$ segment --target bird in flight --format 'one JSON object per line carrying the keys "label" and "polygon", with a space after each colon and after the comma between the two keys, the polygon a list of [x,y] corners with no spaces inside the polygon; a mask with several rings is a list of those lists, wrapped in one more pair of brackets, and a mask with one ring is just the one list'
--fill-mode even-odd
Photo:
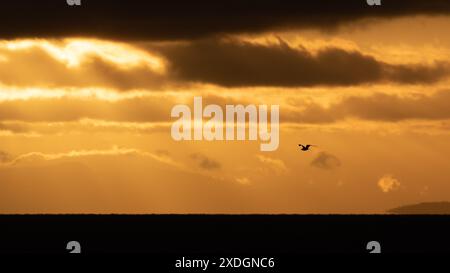
{"label": "bird in flight", "polygon": [[299,147],[301,147],[301,151],[306,151],[310,150],[311,147],[315,147],[317,145],[313,145],[307,144],[308,145],[298,144]]}

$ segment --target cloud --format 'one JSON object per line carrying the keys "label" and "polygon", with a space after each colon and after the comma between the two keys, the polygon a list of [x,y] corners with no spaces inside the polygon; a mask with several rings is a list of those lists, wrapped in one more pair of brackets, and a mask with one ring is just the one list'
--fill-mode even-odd
{"label": "cloud", "polygon": [[175,104],[173,98],[166,98],[162,97],[158,99],[144,98],[139,97],[113,101],[100,100],[92,98],[79,98],[64,97],[60,98],[37,98],[25,100],[14,100],[0,101],[0,120],[15,120],[39,122],[46,121],[75,121],[86,118],[100,120],[128,122],[130,121],[139,122],[144,122],[167,121],[170,119],[170,110]]}
{"label": "cloud", "polygon": [[418,94],[413,97],[401,97],[397,95],[388,95],[379,93],[369,97],[352,97],[345,100],[338,106],[337,112],[347,115],[355,115],[363,119],[377,120],[394,121],[409,119],[441,119],[450,117],[450,90],[442,90],[429,96],[421,94]]}
{"label": "cloud", "polygon": [[14,121],[0,122],[0,132],[4,132],[11,135],[16,135],[33,137],[46,135],[78,133],[82,132],[87,134],[102,133],[111,133],[122,134],[120,133],[139,135],[145,134],[162,133],[170,132],[170,128],[171,124],[167,122],[122,122],[87,119],[82,119],[77,121],[55,122],[51,122],[47,121],[41,122]]}
{"label": "cloud", "polygon": [[30,131],[27,125],[19,122],[9,123],[4,122],[0,122],[0,131],[8,131],[8,132],[20,134],[21,133],[26,133],[30,132]]}
{"label": "cloud", "polygon": [[401,185],[399,180],[393,177],[392,175],[388,174],[380,178],[377,183],[378,187],[385,193],[389,193],[389,192],[397,190],[400,186]]}
{"label": "cloud", "polygon": [[103,150],[74,150],[69,152],[59,153],[52,153],[32,152],[20,155],[11,161],[11,165],[22,163],[26,163],[43,161],[47,161],[63,159],[68,158],[74,158],[92,156],[103,156],[126,155],[146,155],[138,150],[132,149],[122,148],[115,146],[111,149]]}
{"label": "cloud", "polygon": [[4,59],[0,64],[0,83],[7,86],[46,88],[106,88],[118,91],[127,91],[141,89],[156,91],[175,86],[182,86],[200,82],[228,87],[273,86],[293,87],[322,85],[329,86],[346,86],[384,82],[392,82],[403,84],[433,83],[447,77],[450,72],[450,65],[444,62],[431,65],[418,64],[396,65],[383,62],[361,52],[329,47],[314,53],[302,47],[293,47],[280,39],[275,43],[265,45],[231,38],[227,39],[206,39],[181,43],[150,44],[141,49],[138,45],[126,45],[117,42],[88,39],[38,40],[0,41],[0,54]]}
{"label": "cloud", "polygon": [[233,0],[224,2],[212,1],[188,1],[176,0],[152,2],[147,1],[131,0],[126,3],[118,0],[98,1],[91,1],[76,9],[68,7],[65,1],[40,0],[39,5],[30,0],[4,2],[0,15],[0,36],[5,38],[30,37],[58,37],[75,36],[111,38],[117,40],[168,40],[193,39],[227,33],[252,33],[277,29],[312,28],[331,30],[343,25],[367,18],[390,18],[398,16],[431,15],[449,14],[450,4],[445,0],[424,1],[420,0],[407,0],[385,1],[381,7],[373,8],[368,7],[365,1],[358,0],[336,1],[330,0],[310,1],[306,4],[302,1],[281,2],[264,0],[256,2]]}
{"label": "cloud", "polygon": [[251,180],[249,178],[245,177],[237,177],[239,178],[235,178],[235,181],[240,184],[244,185],[248,185],[251,184]]}
{"label": "cloud", "polygon": [[450,72],[450,66],[445,63],[437,63],[433,65],[412,64],[408,65],[396,65],[383,62],[357,51],[351,51],[330,47],[314,53],[300,47],[294,48],[280,39],[278,44],[265,45],[232,39],[223,40],[215,39],[208,39],[187,43],[179,43],[151,49],[162,52],[160,53],[167,58],[169,72],[175,80],[183,82],[196,82],[209,83],[227,87],[264,86],[278,86],[291,87],[324,85],[329,86],[347,86],[371,83],[392,82],[403,84],[432,83],[447,77]]}
{"label": "cloud", "polygon": [[268,166],[274,171],[279,174],[284,173],[288,171],[288,169],[283,161],[280,159],[271,158],[266,156],[261,155],[257,155],[258,160]]}
{"label": "cloud", "polygon": [[[27,89],[11,89],[2,100],[3,91],[0,91],[0,129],[11,130],[29,130],[29,124],[18,124],[10,121],[19,121],[40,123],[45,122],[74,122],[83,120],[83,125],[89,125],[91,129],[119,129],[124,126],[137,131],[157,131],[153,129],[165,129],[166,125],[161,123],[174,121],[170,116],[171,110],[175,105],[182,103],[190,106],[193,110],[193,97],[195,93],[181,91],[175,94],[159,93],[149,94],[145,92],[130,96],[126,96],[121,93],[105,94],[106,98],[99,97],[95,94],[90,94],[89,89],[75,89],[60,94],[57,89],[33,89],[29,92],[35,95],[41,91],[45,93],[57,92],[55,96],[47,97],[47,94],[28,97],[25,94],[22,98],[21,93],[28,93]],[[253,103],[246,99],[236,99],[206,94],[202,96],[204,105],[211,104],[217,104],[223,107],[227,104],[246,104]],[[87,95],[76,95],[77,92],[83,94],[85,90]],[[115,99],[107,99],[110,95]],[[188,101],[182,101],[184,97]],[[162,126],[156,126],[155,122]],[[76,124],[72,124],[75,129]]]}
{"label": "cloud", "polygon": [[[148,133],[168,131],[171,124],[170,112],[173,106],[179,103],[176,96],[164,95],[152,97],[146,96],[139,96],[109,101],[93,97],[72,97],[64,95],[60,98],[38,98],[0,100],[0,130],[15,133],[52,133],[62,131],[66,128],[73,131],[84,130],[91,132],[121,132]],[[435,121],[450,119],[450,90],[441,90],[429,95],[413,93],[407,96],[393,95],[378,93],[366,96],[347,96],[330,104],[326,107],[314,102],[299,100],[289,102],[289,107],[283,107],[280,113],[280,122],[292,124],[326,124],[353,119],[368,121],[398,122],[412,120]],[[247,98],[243,97],[239,99],[204,95],[204,105],[214,103],[223,106],[227,104],[244,104],[255,103],[248,99],[251,95]],[[441,123],[440,128],[448,127],[448,123]],[[48,127],[46,123],[56,123]],[[190,99],[186,104],[192,106]],[[193,96],[188,92],[186,96]]]}
{"label": "cloud", "polygon": [[0,54],[4,59],[0,64],[0,83],[11,86],[58,87],[94,87],[113,88],[117,90],[124,90],[144,88],[157,88],[163,85],[165,80],[163,70],[156,65],[163,66],[162,61],[149,53],[130,46],[126,46],[119,43],[91,40],[69,40],[59,41],[35,40],[12,41],[0,43]]}
{"label": "cloud", "polygon": [[73,150],[68,152],[54,153],[31,152],[20,155],[14,158],[8,157],[8,161],[4,161],[5,166],[12,166],[24,164],[30,164],[48,161],[61,160],[75,158],[79,158],[97,156],[138,156],[143,157],[150,158],[159,162],[176,167],[180,169],[184,169],[184,166],[174,161],[169,155],[156,152],[157,153],[152,153],[135,149],[115,146],[110,149],[96,150]]}
{"label": "cloud", "polygon": [[310,162],[310,165],[314,167],[326,170],[331,170],[337,168],[341,166],[341,161],[335,156],[326,152],[320,152],[315,159]]}
{"label": "cloud", "polygon": [[363,97],[357,96],[353,96],[347,97],[336,103],[331,104],[328,108],[314,103],[296,103],[295,106],[304,110],[300,111],[290,111],[282,113],[281,120],[300,123],[329,123],[350,118],[356,118],[364,120],[383,121],[393,122],[411,119],[438,120],[450,118],[450,90],[441,90],[431,95],[417,94],[407,97],[402,97],[398,95],[390,95],[382,93],[376,93],[372,95]]}
{"label": "cloud", "polygon": [[199,167],[205,170],[214,170],[219,169],[221,168],[221,164],[218,162],[204,155],[199,153],[194,153],[196,154],[191,154],[191,159],[193,159]]}

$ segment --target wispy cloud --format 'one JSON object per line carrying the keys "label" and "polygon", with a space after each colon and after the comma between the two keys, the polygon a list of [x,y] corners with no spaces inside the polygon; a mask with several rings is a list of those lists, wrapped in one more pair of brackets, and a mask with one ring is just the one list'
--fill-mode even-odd
{"label": "wispy cloud", "polygon": [[32,163],[42,161],[48,161],[64,159],[77,158],[93,156],[138,156],[147,157],[169,165],[177,167],[184,168],[185,167],[175,161],[169,156],[167,154],[155,153],[147,152],[136,149],[128,148],[124,148],[115,146],[110,149],[100,150],[73,150],[68,152],[58,153],[53,153],[31,152],[20,155],[14,158],[5,156],[3,162],[8,166],[12,166],[20,164]]}
{"label": "wispy cloud", "polygon": [[267,156],[261,155],[257,155],[257,157],[261,163],[262,163],[267,166],[276,173],[279,174],[280,174],[284,173],[288,171],[288,169],[283,160],[269,157]]}

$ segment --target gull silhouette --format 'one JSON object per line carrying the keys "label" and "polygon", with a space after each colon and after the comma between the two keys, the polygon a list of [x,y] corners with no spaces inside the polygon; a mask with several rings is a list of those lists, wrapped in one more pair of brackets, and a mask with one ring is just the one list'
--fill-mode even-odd
{"label": "gull silhouette", "polygon": [[301,147],[301,151],[306,151],[310,150],[311,147],[315,147],[317,145],[306,144],[308,145],[298,144],[299,147]]}

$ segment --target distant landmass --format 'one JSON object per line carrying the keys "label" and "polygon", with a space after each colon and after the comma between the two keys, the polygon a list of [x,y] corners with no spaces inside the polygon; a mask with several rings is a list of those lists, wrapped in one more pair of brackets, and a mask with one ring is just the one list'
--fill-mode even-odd
{"label": "distant landmass", "polygon": [[450,202],[425,202],[427,203],[422,203],[410,205],[406,205],[391,209],[387,211],[388,213],[397,214],[449,214],[450,216]]}

